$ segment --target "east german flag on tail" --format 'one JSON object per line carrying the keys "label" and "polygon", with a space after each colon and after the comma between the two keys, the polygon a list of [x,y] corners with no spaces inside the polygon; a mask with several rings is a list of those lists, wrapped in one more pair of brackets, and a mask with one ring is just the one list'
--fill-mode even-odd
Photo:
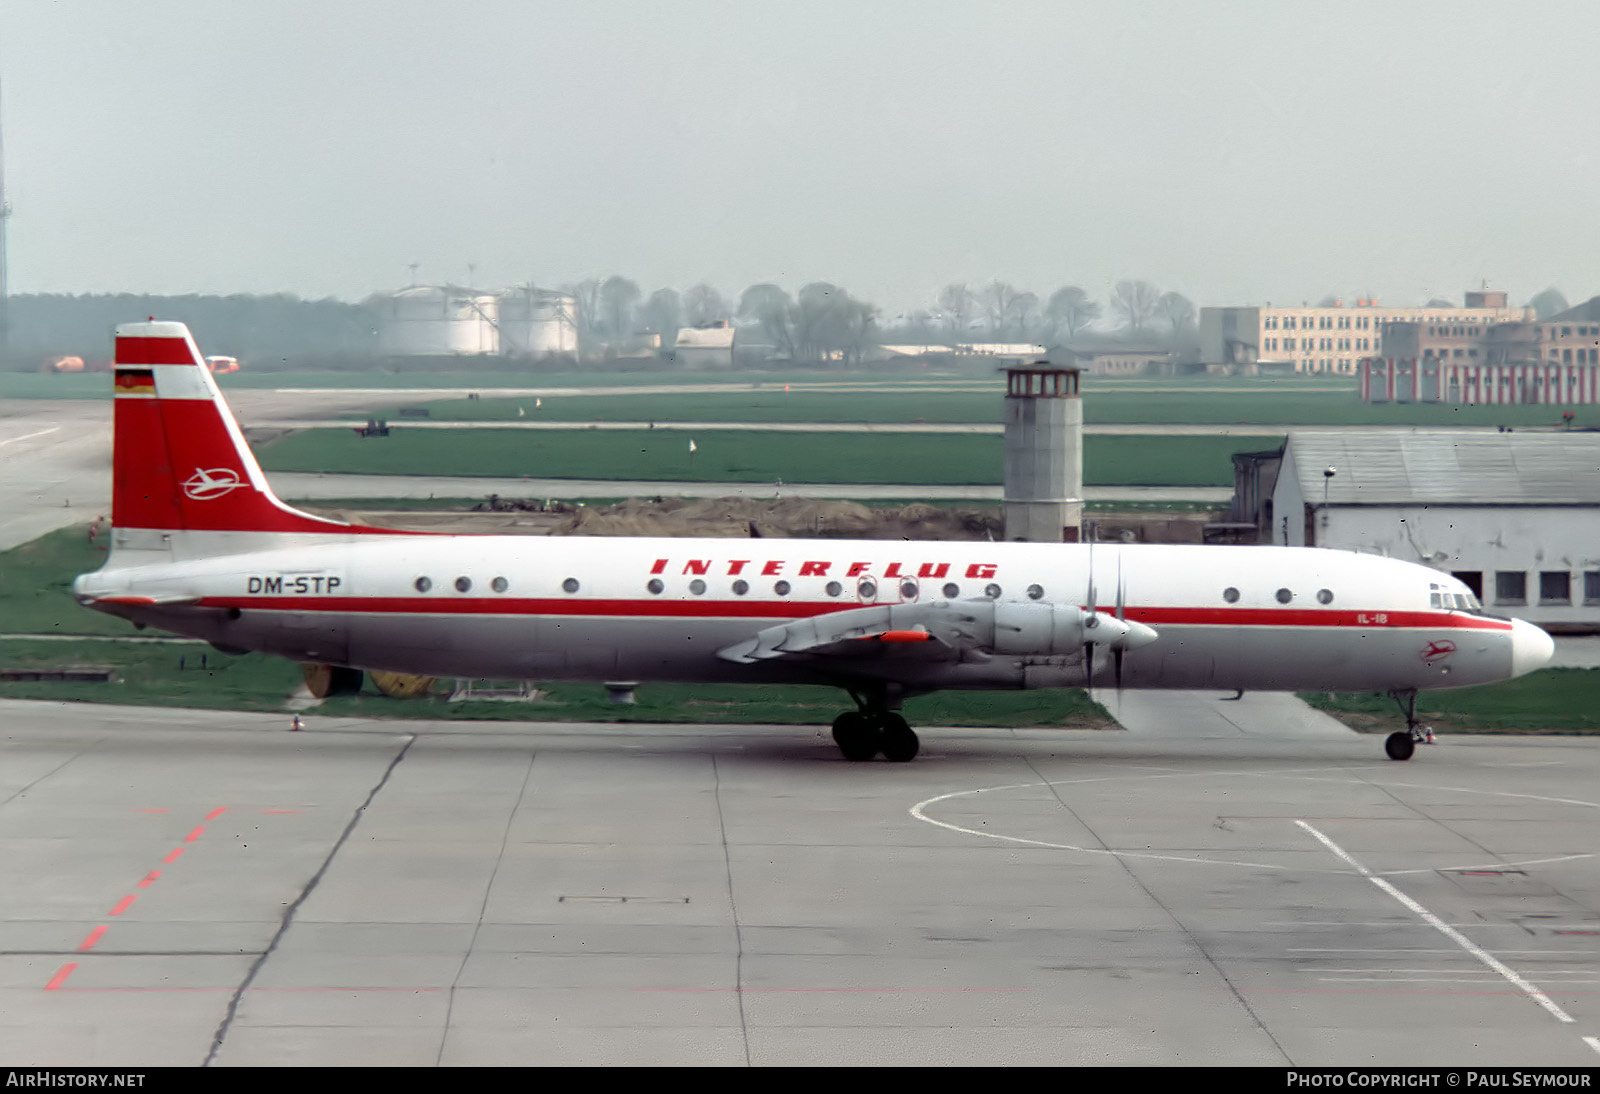
{"label": "east german flag on tail", "polygon": [[114,379],[116,396],[135,395],[154,396],[156,392],[154,372],[149,368],[117,368]]}

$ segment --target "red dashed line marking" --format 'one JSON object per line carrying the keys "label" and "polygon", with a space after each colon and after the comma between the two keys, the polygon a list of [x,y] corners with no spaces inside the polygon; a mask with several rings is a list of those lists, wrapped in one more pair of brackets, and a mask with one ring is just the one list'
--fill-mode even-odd
{"label": "red dashed line marking", "polygon": [[[45,986],[45,990],[53,991],[61,990],[66,980],[78,966],[78,962],[68,962],[62,966]],[[108,930],[108,925],[102,924],[92,929],[78,947],[79,952],[88,952],[98,944]],[[122,916],[137,900],[137,894],[127,894],[111,910],[109,915],[113,917]],[[139,889],[146,889],[162,876],[163,870],[151,870],[135,887]],[[206,825],[202,824],[193,829],[184,839],[183,844],[195,843],[205,831]],[[167,865],[174,863],[185,851],[184,845],[172,850],[162,861]],[[203,818],[208,822],[215,820],[227,811],[227,807],[217,807]],[[137,813],[160,814],[171,812],[169,808],[146,808],[130,810]]]}

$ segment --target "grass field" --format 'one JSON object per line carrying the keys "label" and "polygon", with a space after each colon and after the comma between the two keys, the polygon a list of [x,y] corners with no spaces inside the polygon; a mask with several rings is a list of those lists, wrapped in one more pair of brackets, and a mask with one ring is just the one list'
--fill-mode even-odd
{"label": "grass field", "polygon": [[[1600,669],[1547,669],[1509,682],[1472,688],[1422,692],[1418,701],[1418,717],[1442,732],[1473,732],[1595,733],[1600,730]],[[1324,710],[1357,729],[1387,733],[1404,725],[1396,704],[1384,695],[1308,693],[1302,696],[1309,704]]]}
{"label": "grass field", "polygon": [[132,636],[138,633],[129,622],[79,606],[71,596],[71,582],[76,575],[98,569],[105,563],[108,537],[102,534],[94,543],[89,540],[86,526],[73,526],[54,532],[0,554],[0,633]]}
{"label": "grass field", "polygon": [[[543,420],[554,421],[856,422],[996,423],[1002,420],[1002,391],[823,392],[770,390],[646,395],[585,395],[507,398],[453,399],[424,404],[432,419],[447,421]],[[1219,388],[1196,392],[1123,389],[1085,394],[1084,421],[1093,424],[1339,425],[1404,426],[1560,426],[1562,409],[1574,410],[1576,425],[1600,427],[1600,407],[1381,405],[1361,404],[1351,391],[1328,392]],[[404,420],[399,407],[386,412],[390,420]]]}
{"label": "grass field", "polygon": [[[289,711],[288,700],[302,680],[298,664],[259,653],[228,657],[202,644],[87,639],[73,643],[0,639],[0,666],[10,669],[79,666],[105,667],[114,671],[113,682],[0,681],[0,697],[10,698],[257,711]],[[647,684],[638,687],[634,706],[615,705],[600,684],[557,683],[540,685],[545,696],[534,702],[447,702],[448,683],[440,682],[438,694],[411,700],[389,698],[369,688],[360,695],[329,700],[306,714],[372,718],[671,723],[828,725],[851,701],[837,689],[808,686]],[[906,716],[916,725],[1045,726],[1111,727],[1109,717],[1083,691],[1073,690],[1030,692],[942,693],[906,702]]]}
{"label": "grass field", "polygon": [[[945,435],[821,434],[704,431],[694,435],[695,453],[688,451],[689,437],[678,431],[407,430],[397,424],[388,438],[361,438],[350,430],[312,430],[290,435],[257,453],[268,472],[297,472],[724,482],[953,485],[999,484],[1004,459],[1000,435]],[[1227,486],[1233,483],[1231,453],[1279,446],[1282,437],[1130,436],[1088,436],[1083,443],[1087,485]]]}

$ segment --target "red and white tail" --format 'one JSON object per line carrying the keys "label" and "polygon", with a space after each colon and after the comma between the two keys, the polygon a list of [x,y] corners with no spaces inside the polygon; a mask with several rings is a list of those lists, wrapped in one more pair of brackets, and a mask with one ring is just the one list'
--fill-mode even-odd
{"label": "red and white tail", "polygon": [[319,518],[291,508],[275,497],[184,323],[152,321],[118,326],[116,333],[112,524],[119,529],[157,529],[165,531],[223,531],[288,533],[346,533],[372,530]]}

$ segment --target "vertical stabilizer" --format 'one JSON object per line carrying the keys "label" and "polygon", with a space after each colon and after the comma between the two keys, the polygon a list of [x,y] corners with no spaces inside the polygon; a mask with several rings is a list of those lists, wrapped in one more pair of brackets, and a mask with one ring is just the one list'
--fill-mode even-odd
{"label": "vertical stabilizer", "polygon": [[282,504],[273,493],[188,331],[183,323],[154,321],[119,326],[116,333],[112,525],[119,529],[312,533],[370,531],[306,514]]}

